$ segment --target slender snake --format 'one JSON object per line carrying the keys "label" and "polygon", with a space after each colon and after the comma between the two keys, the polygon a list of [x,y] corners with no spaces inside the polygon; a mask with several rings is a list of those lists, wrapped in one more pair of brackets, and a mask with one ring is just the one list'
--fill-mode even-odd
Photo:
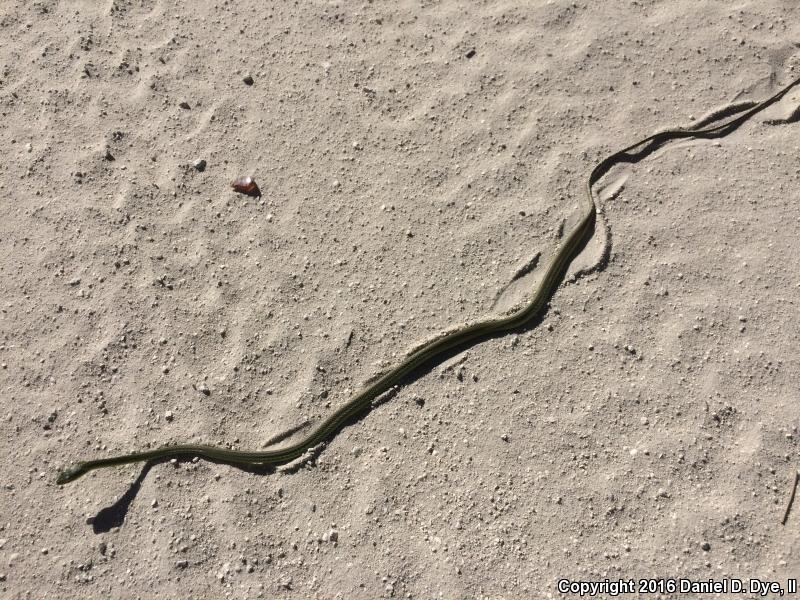
{"label": "slender snake", "polygon": [[285,464],[298,459],[311,449],[328,440],[349,421],[365,413],[375,398],[402,382],[404,378],[419,368],[430,365],[448,353],[465,347],[482,338],[525,328],[542,315],[550,298],[564,278],[569,266],[593,235],[597,212],[591,188],[614,164],[621,162],[635,162],[670,140],[685,138],[710,139],[727,135],[752,116],[780,99],[792,88],[800,82],[798,78],[769,98],[759,103],[746,105],[747,110],[723,124],[701,128],[672,129],[658,132],[608,156],[594,166],[587,180],[585,205],[579,221],[566,237],[552,260],[531,300],[519,309],[505,316],[490,318],[474,324],[470,324],[427,342],[413,351],[397,366],[373,380],[353,398],[336,410],[303,439],[281,448],[262,451],[245,451],[190,444],[170,445],[151,450],[75,463],[59,472],[56,480],[57,484],[66,484],[95,469],[144,461],[151,461],[174,457],[197,457],[216,462],[237,466],[275,466]]}

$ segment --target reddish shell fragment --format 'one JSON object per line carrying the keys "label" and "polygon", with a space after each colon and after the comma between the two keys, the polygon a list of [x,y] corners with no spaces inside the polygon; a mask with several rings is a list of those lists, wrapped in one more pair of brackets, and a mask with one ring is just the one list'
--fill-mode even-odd
{"label": "reddish shell fragment", "polygon": [[252,196],[261,196],[260,190],[253,178],[249,176],[244,177],[240,177],[233,181],[231,185],[236,192]]}

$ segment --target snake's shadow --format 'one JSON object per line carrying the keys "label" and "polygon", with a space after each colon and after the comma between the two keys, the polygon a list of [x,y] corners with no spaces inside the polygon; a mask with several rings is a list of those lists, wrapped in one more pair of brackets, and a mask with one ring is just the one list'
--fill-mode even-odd
{"label": "snake's shadow", "polygon": [[[122,526],[133,501],[140,492],[142,483],[151,469],[155,466],[170,461],[176,457],[171,457],[144,463],[140,473],[125,493],[112,504],[103,508],[89,521],[95,534],[106,533],[113,528]],[[240,470],[260,475],[266,475],[274,472],[274,466],[261,466],[229,465]],[[187,462],[193,460],[194,456],[188,454],[184,457],[177,457],[178,462]]]}
{"label": "snake's shadow", "polygon": [[105,533],[111,530],[112,528],[121,526],[132,502],[139,492],[143,481],[147,474],[155,463],[147,462],[143,467],[137,478],[123,495],[110,506],[102,508],[91,520],[92,527],[94,534]]}
{"label": "snake's shadow", "polygon": [[[372,407],[356,415],[332,433],[330,437],[334,437],[343,429],[362,420],[375,407],[384,403],[394,396],[398,391],[462,352],[467,348],[489,340],[503,337],[511,333],[520,333],[532,330],[539,326],[549,311],[549,302],[539,315],[532,321],[519,329],[512,331],[490,333],[459,347],[452,348],[427,364],[422,365],[402,379],[396,386],[377,397],[372,403]],[[113,504],[100,510],[91,521],[94,533],[104,533],[115,527],[121,526],[133,501],[140,491],[143,480],[154,465],[165,462],[172,459],[163,459],[145,463],[139,475],[126,492]],[[617,163],[637,163],[668,143],[672,139],[666,131],[664,134],[656,134],[647,141],[609,156],[594,169],[589,178],[589,186],[593,185]],[[746,115],[732,120],[718,129],[712,134],[696,137],[715,138],[726,136],[739,127],[750,115]],[[275,469],[271,466],[261,466],[229,465],[241,470],[260,475],[272,474]],[[601,271],[607,267],[611,247],[607,247],[601,260],[591,271]],[[729,116],[737,109],[719,112],[710,120],[717,120]],[[592,232],[575,255],[578,255],[593,236],[597,225],[594,221]],[[188,455],[177,460],[191,460],[194,456]]]}

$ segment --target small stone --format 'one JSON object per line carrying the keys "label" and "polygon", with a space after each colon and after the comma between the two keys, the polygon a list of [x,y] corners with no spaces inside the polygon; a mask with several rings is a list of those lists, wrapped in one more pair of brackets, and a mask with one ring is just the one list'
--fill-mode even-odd
{"label": "small stone", "polygon": [[332,183],[333,188],[337,189],[338,188],[342,185],[341,184],[338,180],[334,180]]}
{"label": "small stone", "polygon": [[99,546],[98,544],[98,549],[101,555],[105,555],[107,550],[107,544],[104,542],[100,542]]}
{"label": "small stone", "polygon": [[510,439],[507,433],[503,433],[500,437],[505,442],[509,442],[509,438]]}
{"label": "small stone", "polygon": [[188,102],[184,100],[179,103],[179,107],[185,110],[189,110],[191,108]]}
{"label": "small stone", "polygon": [[357,446],[356,446],[352,448],[351,453],[354,457],[358,457],[361,455],[363,451],[361,447]]}
{"label": "small stone", "polygon": [[212,393],[211,392],[207,385],[203,383],[201,383],[201,384],[197,386],[197,390],[201,393],[207,396],[208,396]]}
{"label": "small stone", "polygon": [[188,560],[184,559],[176,561],[175,566],[180,569],[184,569],[188,567]]}
{"label": "small stone", "polygon": [[474,57],[476,55],[476,51],[475,49],[471,49],[465,54],[466,58],[470,59]]}
{"label": "small stone", "polygon": [[154,508],[158,507],[158,501],[157,499],[153,499],[151,503],[151,507]]}
{"label": "small stone", "polygon": [[706,542],[703,542],[701,546],[702,550],[706,552],[710,551],[711,550],[711,546],[710,543]]}
{"label": "small stone", "polygon": [[338,533],[336,530],[332,529],[328,532],[327,536],[329,541],[333,542],[337,542],[338,540]]}
{"label": "small stone", "polygon": [[31,143],[27,143],[25,147],[26,151],[29,153],[33,152],[32,151],[32,145]]}
{"label": "small stone", "polygon": [[254,81],[253,77],[249,74],[246,74],[243,78],[243,82],[247,85],[249,86],[253,85]]}
{"label": "small stone", "polygon": [[70,286],[76,286],[80,284],[81,280],[80,278],[74,278],[68,282]]}
{"label": "small stone", "polygon": [[174,415],[172,411],[166,411],[164,415],[164,417],[166,420],[171,422],[174,418]]}
{"label": "small stone", "polygon": [[168,371],[170,370],[168,366],[164,365],[162,368],[162,373],[166,374],[170,372]]}
{"label": "small stone", "polygon": [[283,577],[281,578],[280,578],[277,584],[279,588],[290,590],[292,586],[292,581],[293,581],[292,577]]}
{"label": "small stone", "polygon": [[109,148],[106,148],[103,156],[104,160],[109,161],[114,161],[115,159]]}
{"label": "small stone", "polygon": [[197,159],[192,163],[194,168],[199,172],[203,172],[206,169],[207,163],[204,159]]}

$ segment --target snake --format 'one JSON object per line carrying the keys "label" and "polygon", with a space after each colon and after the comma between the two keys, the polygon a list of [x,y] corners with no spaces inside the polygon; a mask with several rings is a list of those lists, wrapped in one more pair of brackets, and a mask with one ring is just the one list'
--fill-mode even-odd
{"label": "snake", "polygon": [[593,185],[618,162],[636,162],[671,140],[691,138],[706,139],[721,137],[728,134],[751,117],[779,100],[800,82],[798,78],[770,97],[758,103],[748,102],[720,113],[742,113],[722,124],[705,127],[667,129],[657,132],[605,157],[593,167],[586,181],[585,199],[577,222],[562,240],[531,298],[528,302],[504,315],[491,317],[456,329],[432,339],[408,353],[397,366],[369,380],[357,394],[333,412],[302,439],[280,448],[255,451],[237,450],[197,444],[167,445],[149,450],[76,462],[59,471],[56,478],[57,485],[69,483],[94,470],[139,462],[154,462],[177,457],[197,457],[210,461],[244,468],[280,466],[295,461],[329,440],[349,422],[364,415],[372,406],[373,400],[402,383],[409,375],[483,339],[526,329],[542,317],[552,296],[564,280],[570,265],[594,235],[598,210],[592,191]]}

